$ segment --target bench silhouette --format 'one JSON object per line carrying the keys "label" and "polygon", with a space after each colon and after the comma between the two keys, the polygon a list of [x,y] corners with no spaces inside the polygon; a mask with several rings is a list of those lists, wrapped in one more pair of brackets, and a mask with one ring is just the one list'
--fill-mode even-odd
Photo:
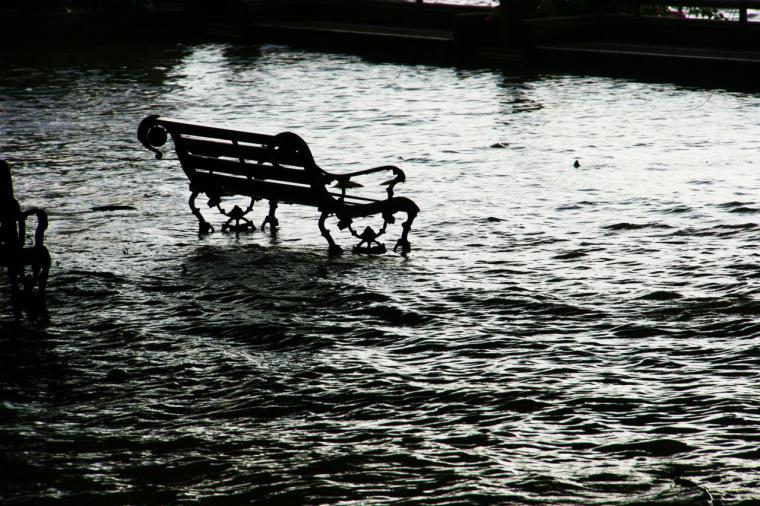
{"label": "bench silhouette", "polygon": [[[44,234],[48,224],[47,214],[44,210],[35,208],[22,211],[14,195],[10,166],[6,161],[0,160],[0,265],[6,267],[11,289],[11,301],[16,317],[20,316],[22,308],[26,308],[29,312],[46,311],[45,291],[51,261],[49,253],[44,244]],[[37,222],[32,245],[27,244],[26,220],[32,215],[36,217]],[[26,266],[30,267],[30,272],[26,272]]]}
{"label": "bench silhouette", "polygon": [[[344,174],[329,173],[317,165],[306,142],[296,134],[289,132],[267,135],[187,122],[153,115],[143,119],[138,128],[138,140],[161,160],[162,152],[158,150],[171,137],[182,168],[190,183],[189,207],[199,221],[199,236],[215,231],[194,203],[201,192],[208,196],[208,206],[217,208],[227,219],[221,230],[237,232],[256,229],[248,217],[256,201],[264,199],[269,201],[269,211],[261,226],[263,230],[268,224],[273,234],[279,225],[275,214],[278,204],[294,204],[315,207],[319,212],[318,227],[328,243],[330,255],[342,252],[325,226],[326,219],[333,214],[337,218],[339,230],[348,229],[353,236],[361,240],[352,250],[361,253],[382,253],[386,247],[376,240],[385,233],[387,225],[395,222],[394,213],[405,212],[408,218],[402,225],[402,233],[393,250],[406,254],[411,250],[408,235],[419,208],[408,198],[394,196],[394,186],[405,181],[404,171],[394,166],[381,166]],[[383,183],[387,186],[387,198],[377,199],[348,195],[347,190],[361,185],[352,180],[358,176],[385,171],[392,173],[393,178]],[[359,234],[352,227],[353,218],[382,215],[383,226],[377,232],[368,226]],[[234,195],[251,197],[250,203],[245,210],[236,204],[230,211],[222,207],[223,197]]]}

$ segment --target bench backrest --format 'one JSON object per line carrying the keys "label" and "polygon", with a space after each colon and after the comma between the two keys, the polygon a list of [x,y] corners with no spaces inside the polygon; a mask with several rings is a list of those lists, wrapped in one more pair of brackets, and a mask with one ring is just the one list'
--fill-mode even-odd
{"label": "bench backrest", "polygon": [[138,129],[138,139],[160,159],[162,153],[157,149],[167,141],[167,134],[172,137],[177,155],[194,191],[204,192],[211,196],[222,196],[228,194],[254,195],[286,203],[305,204],[321,207],[334,205],[334,197],[325,188],[325,172],[317,166],[305,141],[293,133],[270,135],[220,128],[156,116],[149,116],[142,121]]}

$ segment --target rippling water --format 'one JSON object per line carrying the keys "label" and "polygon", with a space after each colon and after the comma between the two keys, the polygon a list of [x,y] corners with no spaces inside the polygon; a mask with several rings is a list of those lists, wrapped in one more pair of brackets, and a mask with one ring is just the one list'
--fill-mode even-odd
{"label": "rippling water", "polygon": [[[760,95],[604,78],[557,75],[523,76],[494,71],[371,62],[352,56],[297,51],[285,47],[210,44],[98,49],[2,57],[0,89],[0,151],[12,162],[17,193],[23,204],[44,206],[50,214],[49,244],[53,258],[49,323],[13,322],[2,283],[0,435],[3,503],[139,504],[251,502],[456,504],[477,502],[515,504],[752,504],[760,500],[760,321],[758,164]],[[414,249],[410,257],[327,256],[314,209],[282,206],[278,238],[257,232],[239,237],[217,234],[198,240],[195,220],[186,208],[187,186],[174,155],[158,162],[135,139],[136,124],[151,112],[269,133],[292,129],[308,139],[321,166],[336,171],[398,163],[408,175],[398,194],[413,198],[422,209],[410,238]],[[134,210],[95,212],[102,205],[134,206]],[[339,243],[349,247],[351,239],[334,231]]]}

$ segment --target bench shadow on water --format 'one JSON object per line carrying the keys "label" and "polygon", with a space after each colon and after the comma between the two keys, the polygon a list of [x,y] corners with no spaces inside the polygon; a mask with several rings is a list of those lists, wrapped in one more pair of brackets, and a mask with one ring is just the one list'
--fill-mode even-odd
{"label": "bench shadow on water", "polygon": [[[114,271],[59,271],[52,283],[51,303],[60,307],[53,321],[80,321],[78,327],[99,333],[159,341],[168,339],[181,341],[184,336],[231,339],[244,347],[291,350],[316,350],[354,334],[360,336],[374,324],[407,326],[416,322],[414,311],[401,309],[393,300],[393,294],[371,288],[373,275],[367,270],[385,269],[384,276],[393,276],[392,270],[404,269],[404,259],[395,256],[371,257],[348,254],[338,258],[329,258],[322,244],[295,249],[290,241],[283,244],[255,232],[241,235],[237,241],[232,233],[225,241],[216,233],[211,241],[200,241],[195,245],[181,244],[175,248],[176,257],[166,253],[156,256],[144,255],[125,249],[127,271],[122,264]],[[313,230],[314,239],[319,240],[318,232]],[[78,316],[67,311],[82,311]]]}
{"label": "bench shadow on water", "polygon": [[[176,289],[184,291],[188,287],[190,294],[185,308],[177,308],[180,312],[179,319],[187,321],[188,325],[180,331],[201,335],[213,335],[243,340],[249,345],[289,349],[308,349],[327,346],[330,341],[350,332],[349,324],[367,316],[361,312],[369,302],[384,302],[388,297],[364,288],[361,282],[366,259],[354,258],[328,259],[322,247],[315,251],[291,250],[286,247],[239,245],[235,247],[200,247],[183,262],[186,270],[176,281],[190,280],[190,286],[180,284]],[[154,287],[162,294],[172,298],[172,288],[166,293],[160,280]]]}

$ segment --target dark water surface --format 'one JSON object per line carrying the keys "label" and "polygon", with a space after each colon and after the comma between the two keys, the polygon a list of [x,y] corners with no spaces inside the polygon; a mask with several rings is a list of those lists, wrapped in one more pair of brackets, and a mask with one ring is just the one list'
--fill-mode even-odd
{"label": "dark water surface", "polygon": [[[496,72],[370,62],[351,56],[303,52],[276,46],[257,48],[212,44],[128,49],[115,47],[2,58],[0,69],[0,153],[13,164],[17,193],[23,204],[44,206],[50,214],[49,244],[53,258],[49,324],[13,323],[5,283],[1,283],[0,497],[3,504],[69,503],[144,504],[250,502],[372,504],[756,504],[760,499],[760,265],[758,259],[760,96],[604,78],[553,75],[525,78]],[[187,186],[174,154],[159,162],[135,140],[137,123],[151,112],[270,133],[291,129],[307,138],[320,165],[335,172],[398,163],[409,178],[397,193],[414,199],[422,209],[411,236],[412,255],[327,257],[314,209],[281,206],[279,237],[264,234],[196,236],[196,221],[187,209]],[[135,210],[92,211],[106,205],[134,206]],[[333,226],[333,234],[344,247],[354,242]],[[370,184],[365,188],[380,197],[384,188]]]}

